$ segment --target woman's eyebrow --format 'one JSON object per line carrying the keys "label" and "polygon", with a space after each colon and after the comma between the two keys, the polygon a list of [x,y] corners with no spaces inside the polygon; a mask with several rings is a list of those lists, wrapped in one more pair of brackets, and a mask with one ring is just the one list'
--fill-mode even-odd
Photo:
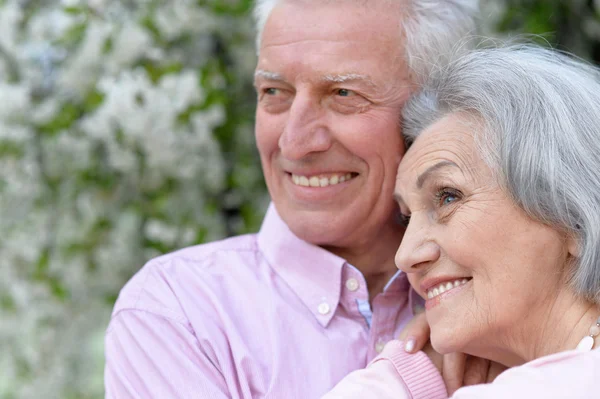
{"label": "woman's eyebrow", "polygon": [[418,189],[421,189],[427,179],[434,173],[442,169],[450,167],[455,167],[459,169],[458,165],[451,161],[442,161],[430,167],[426,170],[418,177],[416,185]]}

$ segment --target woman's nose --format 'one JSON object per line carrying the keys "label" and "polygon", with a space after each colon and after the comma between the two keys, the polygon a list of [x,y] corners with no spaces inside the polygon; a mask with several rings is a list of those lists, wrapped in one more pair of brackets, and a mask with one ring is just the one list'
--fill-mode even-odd
{"label": "woman's nose", "polygon": [[426,223],[419,220],[419,216],[413,215],[402,240],[395,257],[396,266],[401,270],[407,273],[416,272],[424,266],[438,260],[441,252],[439,245],[433,239],[430,235]]}

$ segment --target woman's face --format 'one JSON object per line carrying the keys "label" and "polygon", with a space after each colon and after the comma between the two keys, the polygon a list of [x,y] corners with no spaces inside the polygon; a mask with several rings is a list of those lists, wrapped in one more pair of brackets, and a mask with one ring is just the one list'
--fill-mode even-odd
{"label": "woman's face", "polygon": [[456,351],[491,356],[490,351],[501,351],[503,345],[511,346],[511,340],[522,340],[542,315],[547,313],[557,292],[565,287],[564,270],[567,261],[568,249],[565,237],[554,229],[533,220],[517,207],[501,188],[480,156],[474,142],[473,133],[478,124],[463,115],[453,114],[442,119],[424,131],[409,150],[399,166],[395,194],[403,215],[410,215],[407,230],[396,255],[396,265],[408,274],[411,284],[426,300],[426,313],[431,329],[432,344],[438,352],[445,353]]}

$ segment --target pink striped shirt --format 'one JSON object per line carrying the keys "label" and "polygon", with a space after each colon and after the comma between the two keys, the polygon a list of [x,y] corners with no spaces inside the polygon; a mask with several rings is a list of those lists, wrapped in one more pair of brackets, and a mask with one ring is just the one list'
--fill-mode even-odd
{"label": "pink striped shirt", "polygon": [[115,306],[106,337],[105,385],[107,398],[248,398],[306,399],[317,398],[326,393],[351,371],[362,368],[381,351],[385,343],[395,338],[411,316],[407,280],[403,274],[397,274],[369,306],[366,283],[361,273],[343,259],[295,237],[271,206],[259,233],[188,248],[152,260],[141,269],[123,289]]}
{"label": "pink striped shirt", "polygon": [[[518,367],[514,367],[504,372],[492,384],[483,384],[464,387],[455,392],[451,399],[529,399],[533,398],[564,399],[583,399],[600,398],[600,348],[589,352],[568,351],[545,356]],[[411,356],[403,350],[403,344],[398,341],[391,341],[382,352],[366,369],[356,371],[350,374],[322,399],[447,399],[448,397],[442,377],[423,351]]]}

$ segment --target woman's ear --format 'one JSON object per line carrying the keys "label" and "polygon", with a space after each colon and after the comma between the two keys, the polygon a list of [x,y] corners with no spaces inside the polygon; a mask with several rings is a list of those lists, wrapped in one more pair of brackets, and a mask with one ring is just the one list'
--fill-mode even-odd
{"label": "woman's ear", "polygon": [[577,238],[571,235],[567,237],[567,248],[570,256],[577,258],[580,256],[580,252],[581,252],[579,243]]}

